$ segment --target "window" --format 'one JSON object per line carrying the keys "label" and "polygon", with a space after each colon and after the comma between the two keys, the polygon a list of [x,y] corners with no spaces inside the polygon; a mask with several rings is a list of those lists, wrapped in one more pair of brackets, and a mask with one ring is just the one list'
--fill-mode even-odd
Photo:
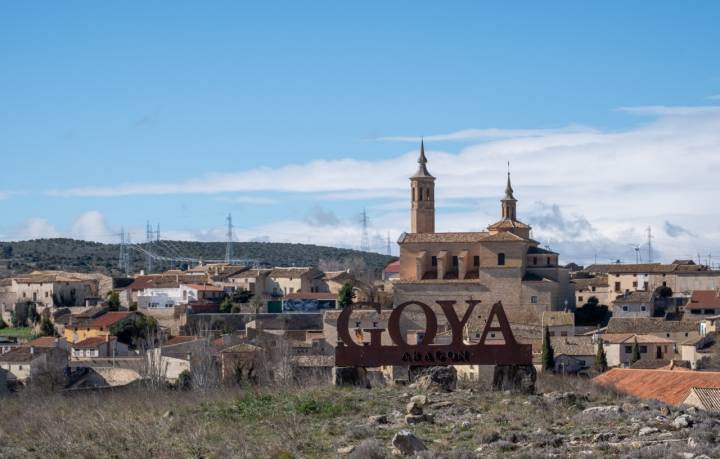
{"label": "window", "polygon": [[646,311],[646,306],[641,306],[641,311],[644,311],[642,312]]}
{"label": "window", "polygon": [[355,328],[359,328],[361,327],[361,323],[360,321],[356,321]]}
{"label": "window", "polygon": [[551,265],[551,258],[549,257],[547,257],[547,264],[548,266]]}
{"label": "window", "polygon": [[48,298],[49,296],[49,292],[47,291],[45,291],[45,298]]}
{"label": "window", "polygon": [[629,353],[628,354],[632,353],[632,346],[625,346],[625,353]]}
{"label": "window", "polygon": [[615,287],[614,285],[615,292],[620,292],[621,290],[621,283],[619,282],[615,282]]}
{"label": "window", "polygon": [[705,309],[704,312],[704,314],[713,314],[715,313],[715,309]]}
{"label": "window", "polygon": [[533,265],[537,265],[537,258],[535,255],[533,258]]}
{"label": "window", "polygon": [[561,331],[560,334],[560,336],[566,336],[564,337],[568,336],[568,335],[567,331]]}
{"label": "window", "polygon": [[373,322],[373,328],[377,328],[378,326],[378,322]]}
{"label": "window", "polygon": [[692,309],[694,310],[691,310],[691,314],[697,315],[701,314],[701,310],[696,309]]}
{"label": "window", "polygon": [[595,292],[596,291],[596,287],[594,286],[592,286],[591,289],[592,292]]}
{"label": "window", "polygon": [[538,302],[538,297],[536,296],[531,296],[531,303],[533,304],[537,304]]}
{"label": "window", "polygon": [[479,266],[480,264],[480,257],[478,256],[474,256],[473,259],[474,266]]}
{"label": "window", "polygon": [[[670,337],[670,333],[666,333],[666,337],[670,338],[668,337]],[[687,332],[686,335],[687,337]]]}
{"label": "window", "polygon": [[647,346],[643,345],[641,346],[640,347],[640,352],[643,353],[647,353],[648,349]]}
{"label": "window", "polygon": [[457,256],[453,256],[452,259],[452,265],[453,267],[457,267],[459,263],[458,257]]}
{"label": "window", "polygon": [[505,265],[505,254],[503,253],[499,253],[497,257],[498,259],[498,263],[496,264],[503,266],[501,265]]}
{"label": "window", "polygon": [[578,298],[578,302],[583,302],[583,298],[584,300],[583,296],[579,296]]}
{"label": "window", "polygon": [[[686,337],[688,337],[688,333],[686,331],[685,336]],[[668,333],[668,338],[670,336]]]}
{"label": "window", "polygon": [[289,292],[290,294],[294,293],[294,288],[292,287],[289,288]]}
{"label": "window", "polygon": [[432,256],[431,259],[431,266],[435,267],[436,265],[437,267],[437,258],[436,256]]}
{"label": "window", "polygon": [[628,306],[622,306],[622,310],[625,312],[629,311],[628,310]]}
{"label": "window", "polygon": [[667,285],[667,284],[664,280],[662,283],[663,288],[664,287],[668,286]]}
{"label": "window", "polygon": [[637,288],[638,284],[637,281],[634,281],[632,284],[634,288]]}

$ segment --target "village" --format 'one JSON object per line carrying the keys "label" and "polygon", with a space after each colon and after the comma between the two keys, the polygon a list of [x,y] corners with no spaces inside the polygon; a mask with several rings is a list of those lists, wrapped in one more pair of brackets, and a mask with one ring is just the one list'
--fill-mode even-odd
{"label": "village", "polygon": [[[500,203],[500,220],[482,233],[435,233],[434,180],[421,144],[416,173],[410,177],[411,231],[399,237],[400,256],[378,273],[320,270],[317,266],[260,268],[229,263],[205,263],[182,269],[115,277],[97,272],[37,271],[0,279],[0,391],[16,393],[32,389],[65,393],[133,386],[202,388],[223,385],[314,382],[339,385],[346,382],[342,366],[336,363],[337,350],[348,339],[369,349],[399,341],[407,345],[463,343],[468,347],[486,340],[509,341],[501,332],[488,334],[491,305],[500,304],[516,342],[530,346],[534,371],[587,381],[632,396],[678,406],[689,405],[711,412],[720,411],[720,346],[715,341],[720,314],[720,272],[690,260],[675,260],[670,263],[559,265],[560,254],[542,247],[531,238],[530,226],[520,221],[509,171]],[[422,372],[409,358],[405,365],[367,365],[362,375],[362,385],[410,385]],[[465,354],[451,352],[448,361],[458,381],[480,381],[492,374],[492,365],[467,364]],[[429,317],[417,304],[425,304],[437,313],[431,335]],[[342,310],[353,309],[344,320],[352,336],[337,328]],[[400,339],[387,331],[392,320],[399,326]],[[393,319],[397,306],[405,311]]]}

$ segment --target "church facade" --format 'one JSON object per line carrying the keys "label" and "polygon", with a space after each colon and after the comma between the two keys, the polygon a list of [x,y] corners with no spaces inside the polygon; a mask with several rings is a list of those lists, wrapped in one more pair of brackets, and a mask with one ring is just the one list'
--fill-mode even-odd
{"label": "church facade", "polygon": [[500,300],[512,322],[538,323],[543,311],[560,310],[574,305],[574,293],[569,280],[569,271],[558,264],[559,253],[541,248],[539,243],[531,238],[531,227],[517,219],[517,202],[508,172],[506,188],[501,203],[501,219],[487,227],[487,232],[435,232],[435,178],[429,173],[423,144],[421,143],[417,172],[410,178],[411,188],[411,232],[402,234],[398,242],[400,249],[400,278],[394,285],[394,305],[411,300],[420,300],[432,306],[437,300],[454,300],[463,305],[466,300],[479,300],[487,307]]}

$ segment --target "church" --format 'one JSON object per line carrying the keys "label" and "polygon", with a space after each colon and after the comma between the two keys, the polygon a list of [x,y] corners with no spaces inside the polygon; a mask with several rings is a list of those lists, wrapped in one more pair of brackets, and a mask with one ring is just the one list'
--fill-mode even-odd
{"label": "church", "polygon": [[478,300],[487,307],[500,300],[512,322],[539,323],[543,311],[561,310],[574,305],[574,294],[570,284],[568,270],[558,265],[559,253],[540,248],[540,243],[531,238],[531,227],[517,219],[517,203],[508,173],[504,196],[500,201],[501,219],[480,232],[435,232],[435,178],[429,172],[423,144],[421,141],[417,172],[410,178],[411,198],[411,232],[401,234],[398,242],[400,251],[400,275],[394,286],[394,305],[416,299],[432,306],[438,300],[453,300],[463,306],[466,300]]}

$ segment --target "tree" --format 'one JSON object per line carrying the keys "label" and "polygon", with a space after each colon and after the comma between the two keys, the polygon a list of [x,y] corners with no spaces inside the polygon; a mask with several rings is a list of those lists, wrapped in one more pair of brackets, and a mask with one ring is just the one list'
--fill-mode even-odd
{"label": "tree", "polygon": [[176,384],[176,388],[183,390],[188,390],[192,388],[192,375],[189,370],[183,370],[178,376]]}
{"label": "tree", "polygon": [[554,354],[550,338],[550,334],[548,326],[544,326],[544,334],[542,352],[542,362],[543,370],[548,371],[548,370],[552,371],[555,367]]}
{"label": "tree", "polygon": [[337,298],[337,302],[338,308],[343,308],[347,307],[352,304],[355,295],[352,284],[350,282],[346,282],[342,287],[339,292]]}
{"label": "tree", "polygon": [[110,311],[117,311],[119,310],[121,305],[120,298],[118,292],[114,291],[113,291],[108,294],[107,304]]}
{"label": "tree", "polygon": [[604,348],[603,339],[599,339],[598,347],[595,359],[595,369],[601,373],[606,371],[608,367],[607,362],[607,357]]}
{"label": "tree", "polygon": [[119,341],[125,344],[138,346],[140,342],[155,334],[157,330],[157,322],[154,318],[141,315],[133,315],[122,320],[111,326],[110,330],[111,334],[117,337]]}
{"label": "tree", "polygon": [[40,336],[56,336],[56,330],[54,325],[50,319],[46,317],[42,319],[40,327]]}
{"label": "tree", "polygon": [[220,313],[228,313],[232,312],[233,303],[230,297],[225,297],[221,303],[220,302],[219,309]]}
{"label": "tree", "polygon": [[254,296],[251,292],[245,289],[237,289],[232,292],[231,297],[233,303],[246,303]]}
{"label": "tree", "polygon": [[3,329],[7,327],[7,325],[1,317],[0,319],[0,329]]}
{"label": "tree", "polygon": [[633,346],[632,348],[631,363],[635,363],[641,359],[640,349],[637,341],[637,337],[635,337]]}

